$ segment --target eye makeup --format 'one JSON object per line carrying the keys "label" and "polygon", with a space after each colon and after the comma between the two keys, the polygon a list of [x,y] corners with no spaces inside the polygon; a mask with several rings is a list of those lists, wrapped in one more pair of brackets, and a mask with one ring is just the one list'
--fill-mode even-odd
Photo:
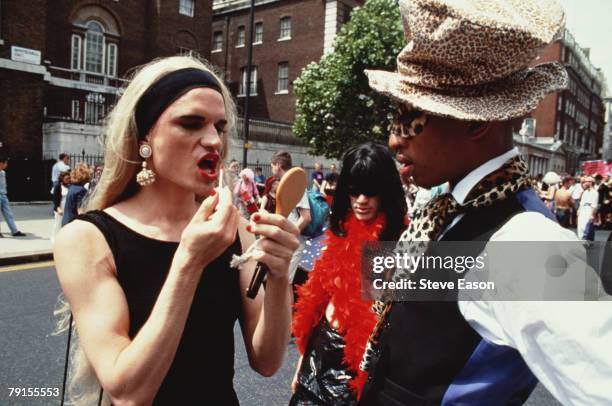
{"label": "eye makeup", "polygon": [[425,112],[417,109],[411,108],[405,104],[397,104],[395,112],[393,116],[393,120],[390,126],[390,131],[391,135],[400,136],[398,137],[407,138],[414,137],[420,134],[424,129],[428,123],[429,115]]}

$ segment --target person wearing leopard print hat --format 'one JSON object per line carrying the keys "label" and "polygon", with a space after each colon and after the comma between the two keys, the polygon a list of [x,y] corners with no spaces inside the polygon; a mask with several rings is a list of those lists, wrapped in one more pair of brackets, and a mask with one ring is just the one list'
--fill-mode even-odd
{"label": "person wearing leopard print hat", "polygon": [[[397,109],[390,129],[389,146],[396,151],[402,175],[412,177],[417,185],[426,188],[449,181],[450,192],[432,199],[415,217],[399,242],[406,241],[478,241],[482,250],[492,241],[576,241],[575,235],[561,227],[533,190],[525,162],[513,146],[513,135],[523,119],[547,94],[564,89],[568,81],[567,71],[557,62],[529,67],[540,51],[558,36],[565,21],[564,10],[553,0],[399,0],[407,45],[397,57],[397,72],[366,70],[371,88],[391,98]],[[370,374],[359,401],[361,406],[388,405],[522,405],[539,381],[563,404],[610,404],[612,400],[612,313],[610,303],[469,301],[456,300],[443,302],[376,302],[373,308],[380,317],[367,345],[360,368]]]}

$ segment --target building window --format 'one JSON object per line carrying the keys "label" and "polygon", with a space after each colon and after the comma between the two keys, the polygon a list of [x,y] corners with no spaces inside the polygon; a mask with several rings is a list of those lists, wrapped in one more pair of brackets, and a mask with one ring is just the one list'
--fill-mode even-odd
{"label": "building window", "polygon": [[177,54],[181,56],[195,57],[199,57],[200,55],[198,52],[188,48],[182,47],[178,47],[177,50]]}
{"label": "building window", "polygon": [[245,27],[243,26],[239,26],[238,29],[237,38],[237,42],[236,47],[243,47],[245,44]]}
{"label": "building window", "polygon": [[117,76],[117,44],[108,44],[107,51],[107,70],[106,68],[107,75],[113,77]]}
{"label": "building window", "polygon": [[72,35],[71,42],[71,69],[76,70],[81,70],[82,41],[81,36],[76,35]]}
{"label": "building window", "polygon": [[218,52],[222,51],[223,43],[223,32],[221,31],[215,31],[213,35],[212,52]]}
{"label": "building window", "polygon": [[[242,67],[241,70],[241,83],[240,81],[238,96],[246,96],[247,76],[247,67]],[[252,66],[251,71],[250,95],[251,96],[257,95],[257,66]]]}
{"label": "building window", "polygon": [[338,2],[338,13],[337,17],[338,23],[338,28],[342,27],[345,23],[349,21],[350,17],[351,10],[352,10],[350,6],[341,2]]}
{"label": "building window", "polygon": [[87,30],[85,40],[85,70],[89,72],[104,74],[104,51],[105,47],[104,30],[101,24],[95,21],[90,21],[86,24]]}
{"label": "building window", "polygon": [[104,116],[105,112],[105,98],[102,94],[98,93],[90,93],[86,95],[85,110],[85,124],[91,124],[96,125],[100,123]]}
{"label": "building window", "polygon": [[287,62],[279,63],[278,68],[277,93],[288,93],[289,77],[289,66]]}
{"label": "building window", "polygon": [[282,40],[291,39],[291,18],[289,17],[284,17],[280,19],[280,32],[279,39]]}
{"label": "building window", "polygon": [[260,22],[255,24],[254,31],[255,29],[254,35],[254,39],[253,44],[261,44],[263,41],[263,23]]}
{"label": "building window", "polygon": [[72,100],[71,109],[71,118],[74,120],[80,120],[80,104],[79,100]]}
{"label": "building window", "polygon": [[186,16],[192,17],[194,16],[195,0],[180,0],[179,5],[179,13]]}

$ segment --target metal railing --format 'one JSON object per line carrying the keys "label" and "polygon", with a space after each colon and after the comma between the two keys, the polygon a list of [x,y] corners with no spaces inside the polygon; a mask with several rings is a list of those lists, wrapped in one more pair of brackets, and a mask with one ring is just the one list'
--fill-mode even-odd
{"label": "metal railing", "polygon": [[[293,145],[306,146],[305,142],[295,137],[292,132],[292,126],[289,124],[265,120],[251,119],[249,121],[249,141],[257,141]],[[242,139],[243,133],[243,118],[239,117],[237,120],[236,127],[238,137]]]}
{"label": "metal railing", "polygon": [[120,78],[92,72],[70,69],[54,66],[48,66],[48,68],[51,72],[53,76],[66,79],[97,85],[118,88],[122,87],[127,80]]}

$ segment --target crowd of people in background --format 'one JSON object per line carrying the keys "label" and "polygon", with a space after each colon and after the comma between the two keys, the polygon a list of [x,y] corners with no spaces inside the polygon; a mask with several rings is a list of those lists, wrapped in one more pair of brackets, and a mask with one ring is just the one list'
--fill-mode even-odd
{"label": "crowd of people in background", "polygon": [[[554,172],[539,174],[531,178],[541,199],[555,215],[562,227],[576,229],[578,238],[593,242],[596,228],[607,230],[612,229],[612,177],[608,174],[596,174],[592,176],[561,176]],[[61,153],[52,168],[51,175],[54,224],[51,237],[52,241],[61,227],[69,222],[79,214],[78,208],[89,191],[94,189],[101,176],[103,168],[101,164],[91,165],[81,162],[77,163],[71,168],[69,154]],[[227,178],[233,194],[234,203],[246,219],[260,209],[274,213],[276,206],[276,191],[280,178],[274,175],[265,177],[261,166],[241,169],[238,160],[232,159],[227,166]],[[416,185],[411,178],[401,178],[408,211],[408,217],[411,218],[432,199],[441,194],[448,192],[449,187],[447,183],[427,189]],[[322,165],[316,162],[311,173],[309,189],[323,196],[331,209],[339,173],[335,164],[331,164],[328,172],[324,174]],[[7,195],[6,176],[4,170],[8,165],[8,159],[0,157],[0,196],[1,210],[12,236],[26,236],[16,226]],[[65,208],[68,203],[68,212]]]}
{"label": "crowd of people in background", "polygon": [[612,182],[609,174],[598,174],[586,176],[561,176],[553,172],[549,172],[544,175],[540,174],[533,178],[533,182],[537,189],[541,198],[547,206],[555,215],[559,223],[566,228],[575,228],[578,238],[588,241],[594,241],[596,228],[607,229],[612,229]]}
{"label": "crowd of people in background", "polygon": [[[532,182],[545,205],[552,211],[561,225],[566,228],[576,229],[577,237],[583,240],[594,241],[596,228],[607,230],[612,229],[612,180],[609,174],[597,174],[593,176],[561,176],[554,172],[549,172],[544,175],[540,174],[532,177]],[[411,178],[401,179],[405,194],[409,217],[413,217],[418,210],[423,208],[430,200],[441,194],[448,192],[449,188],[447,183],[433,187],[429,189],[415,185]]]}
{"label": "crowd of people in background", "polygon": [[[233,158],[227,165],[226,181],[233,192],[234,204],[240,209],[242,214],[246,217],[258,210],[265,210],[273,213],[275,209],[276,191],[280,178],[274,174],[274,168],[271,176],[265,177],[262,166],[256,166],[252,169],[248,168],[241,169],[240,163]],[[330,164],[329,172],[324,173],[322,164],[317,162],[310,174],[309,190],[321,194],[325,199],[329,207],[331,206],[339,174],[336,164]],[[274,156],[289,154],[279,150]]]}
{"label": "crowd of people in background", "polygon": [[[54,222],[51,237],[52,241],[61,228],[79,215],[79,210],[85,198],[96,186],[102,174],[103,164],[89,165],[81,161],[70,167],[70,155],[61,153],[51,172],[51,194],[53,205]],[[270,177],[264,176],[262,166],[257,166],[253,169],[247,168],[241,169],[240,163],[233,158],[227,165],[226,180],[232,192],[234,204],[245,218],[260,210],[274,213],[276,208],[276,191],[281,177],[274,174],[274,168]],[[335,164],[331,164],[328,172],[324,174],[320,163],[316,163],[311,175],[311,182],[309,189],[322,195],[330,208],[333,198],[334,192],[339,174]],[[2,211],[10,226],[12,234],[19,237],[22,233],[13,227],[14,223],[8,204],[2,206]],[[6,190],[6,183],[0,179],[0,189]],[[284,156],[289,154],[280,150],[274,156]]]}

